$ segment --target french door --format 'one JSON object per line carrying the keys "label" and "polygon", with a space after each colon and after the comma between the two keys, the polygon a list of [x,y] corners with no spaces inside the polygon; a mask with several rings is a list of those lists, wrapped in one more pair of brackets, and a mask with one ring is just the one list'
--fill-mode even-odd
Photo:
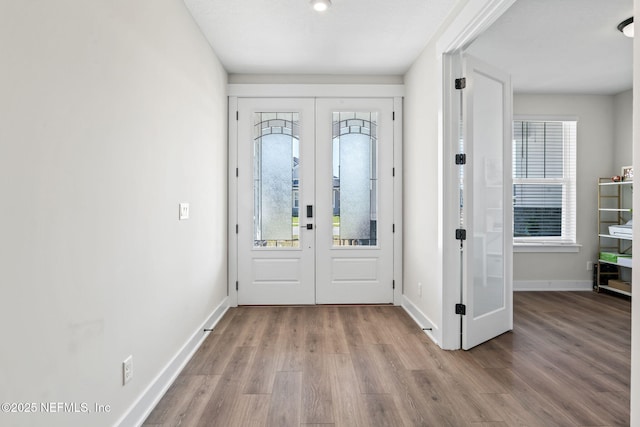
{"label": "french door", "polygon": [[466,308],[462,320],[462,348],[466,350],[497,336],[513,328],[512,277],[512,255],[511,136],[512,120],[511,103],[512,95],[509,75],[468,55],[463,55],[462,61],[465,83],[461,93],[461,114],[462,132],[460,140],[460,152],[466,154],[466,163],[460,165],[460,213],[461,227],[466,230],[467,239],[461,246],[463,255],[461,259],[462,302]]}
{"label": "french door", "polygon": [[237,247],[238,304],[257,304],[374,303],[393,303],[393,190],[393,99],[238,98],[237,103]]}

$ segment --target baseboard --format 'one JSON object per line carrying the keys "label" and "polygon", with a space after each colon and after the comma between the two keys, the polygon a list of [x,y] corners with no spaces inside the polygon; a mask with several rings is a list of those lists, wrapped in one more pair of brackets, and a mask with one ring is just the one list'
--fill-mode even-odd
{"label": "baseboard", "polygon": [[593,285],[592,281],[586,280],[538,280],[534,281],[513,281],[513,289],[515,292],[520,291],[591,291]]}
{"label": "baseboard", "polygon": [[415,304],[404,295],[402,297],[402,307],[414,321],[434,343],[440,346],[440,330]]}
{"label": "baseboard", "polygon": [[212,329],[218,322],[226,312],[229,307],[229,301],[227,296],[214,310],[205,322],[194,332],[190,338],[167,365],[162,370],[127,412],[115,425],[122,427],[140,426],[148,416],[160,400],[195,352],[201,345],[209,333],[203,333],[203,329]]}

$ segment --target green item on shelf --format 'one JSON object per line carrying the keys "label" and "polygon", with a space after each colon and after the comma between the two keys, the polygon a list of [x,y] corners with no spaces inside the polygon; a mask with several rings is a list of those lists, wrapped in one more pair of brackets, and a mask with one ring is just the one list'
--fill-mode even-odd
{"label": "green item on shelf", "polygon": [[618,260],[618,258],[629,258],[633,255],[627,254],[623,254],[607,252],[600,252],[599,256],[600,260],[616,263]]}

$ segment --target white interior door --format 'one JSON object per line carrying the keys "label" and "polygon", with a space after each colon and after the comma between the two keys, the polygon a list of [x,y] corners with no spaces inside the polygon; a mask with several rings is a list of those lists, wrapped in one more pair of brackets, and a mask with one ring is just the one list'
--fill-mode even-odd
{"label": "white interior door", "polygon": [[367,303],[393,303],[393,269],[394,157],[393,99],[298,99],[238,98],[237,140],[238,177],[237,182],[238,225],[238,303],[242,305],[261,304]]}
{"label": "white interior door", "polygon": [[313,304],[315,300],[315,236],[312,217],[308,218],[302,206],[314,206],[314,176],[315,172],[314,133],[314,99],[259,99],[239,98],[238,103],[238,142],[238,203],[238,302],[243,305],[262,304]]}
{"label": "white interior door", "polygon": [[512,93],[509,75],[474,58],[467,56],[462,59],[466,86],[463,90],[463,149],[467,156],[463,177],[464,199],[462,214],[465,224],[467,239],[465,243],[462,272],[463,282],[462,298],[466,309],[462,324],[462,348],[468,349],[499,335],[513,328],[512,284],[512,191],[511,187],[512,115],[511,107]]}
{"label": "white interior door", "polygon": [[393,208],[394,204],[393,177],[393,99],[317,99],[316,134],[316,196],[318,211],[316,238],[317,245],[316,262],[317,270],[316,303],[393,303]]}

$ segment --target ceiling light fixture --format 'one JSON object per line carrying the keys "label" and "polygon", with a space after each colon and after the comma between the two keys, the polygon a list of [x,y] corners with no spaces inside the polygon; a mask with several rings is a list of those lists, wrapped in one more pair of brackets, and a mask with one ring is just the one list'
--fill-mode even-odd
{"label": "ceiling light fixture", "polygon": [[327,10],[331,5],[331,1],[329,0],[311,0],[311,4],[315,11],[322,12]]}
{"label": "ceiling light fixture", "polygon": [[618,30],[622,32],[625,36],[630,37],[634,37],[634,19],[635,18],[631,17],[621,22],[617,27]]}

